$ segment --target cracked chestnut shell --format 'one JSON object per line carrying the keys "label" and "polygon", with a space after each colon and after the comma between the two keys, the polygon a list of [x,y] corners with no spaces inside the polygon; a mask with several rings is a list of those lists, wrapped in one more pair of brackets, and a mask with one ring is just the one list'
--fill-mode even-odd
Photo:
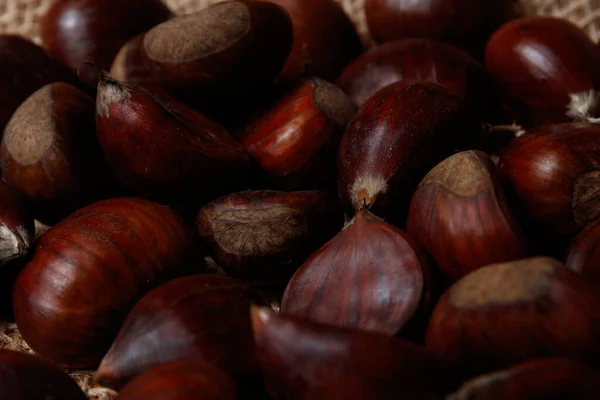
{"label": "cracked chestnut shell", "polygon": [[18,276],[13,291],[13,304],[16,322],[24,339],[37,354],[62,366],[73,368],[94,367],[101,360],[117,333],[128,312],[146,292],[163,282],[187,271],[195,256],[193,235],[180,218],[165,206],[139,198],[115,198],[95,203],[77,211],[54,226],[38,239],[34,255]]}
{"label": "cracked chestnut shell", "polygon": [[366,211],[359,211],[341,232],[310,257],[294,275],[288,284],[282,299],[281,312],[309,319],[329,325],[352,328],[394,335],[406,328],[413,321],[417,321],[428,308],[430,299],[430,287],[429,266],[421,251],[407,234],[379,219]]}
{"label": "cracked chestnut shell", "polygon": [[600,85],[600,53],[587,33],[566,19],[542,16],[530,16],[509,22],[496,31],[489,41],[485,51],[485,64],[488,71],[498,82],[506,101],[511,107],[520,123],[537,124],[544,122],[566,122],[570,121],[599,122],[598,100],[599,96],[597,91]]}
{"label": "cracked chestnut shell", "polygon": [[230,374],[237,380],[256,378],[256,363],[254,358],[249,309],[252,304],[264,305],[261,293],[244,282],[227,277],[207,274],[184,277],[167,282],[146,294],[134,307],[123,324],[112,346],[104,357],[95,378],[104,385],[115,388],[121,387],[133,378],[143,372],[164,363],[180,361],[201,361],[213,364]]}
{"label": "cracked chestnut shell", "polygon": [[32,205],[36,218],[50,224],[56,223],[78,209],[101,199],[113,196],[117,190],[116,180],[111,173],[102,153],[96,134],[94,100],[88,95],[75,87],[65,83],[57,82],[45,86],[34,93],[16,110],[6,127],[0,149],[0,163],[4,180],[24,194]]}
{"label": "cracked chestnut shell", "polygon": [[448,396],[445,400],[530,400],[534,399],[555,400],[571,399],[592,400],[598,397],[600,372],[586,364],[576,360],[556,358],[535,360],[516,365],[508,369],[487,374],[468,381],[456,392]]}
{"label": "cracked chestnut shell", "polygon": [[586,359],[595,362],[600,352],[600,337],[596,334],[600,329],[600,295],[596,287],[554,259],[543,257],[538,257],[507,263],[495,264],[478,269],[459,280],[444,293],[435,308],[427,329],[426,347],[431,351],[471,376],[508,367],[517,363],[538,358],[559,357]]}
{"label": "cracked chestnut shell", "polygon": [[232,194],[218,199],[201,208],[196,219],[196,227],[204,244],[210,248],[212,257],[221,268],[229,274],[240,279],[276,285],[285,285],[304,260],[342,229],[344,221],[344,215],[341,203],[335,196],[319,191],[291,192],[262,191],[249,191]]}
{"label": "cracked chestnut shell", "polygon": [[522,213],[525,219],[531,221],[540,233],[546,236],[559,236],[575,234],[600,216],[600,172],[598,168],[600,160],[600,126],[593,124],[575,123],[547,125],[528,130],[528,134],[515,138],[501,154],[498,165],[503,176],[506,180],[511,198],[515,197],[515,205]]}
{"label": "cracked chestnut shell", "polygon": [[449,279],[454,281],[480,267],[495,263],[516,260],[530,255],[530,250],[522,231],[505,198],[495,166],[492,161],[485,153],[478,151],[466,151],[455,154],[443,161],[427,174],[421,182],[413,196],[408,218],[407,231],[435,260],[436,264]]}
{"label": "cracked chestnut shell", "polygon": [[372,333],[334,327],[287,315],[276,315],[266,308],[252,307],[252,321],[257,358],[271,397],[277,400],[316,399],[349,400],[372,399],[385,400],[390,399],[433,400],[439,398],[453,388],[454,382],[453,372],[437,358],[418,345],[398,339]]}
{"label": "cracked chestnut shell", "polygon": [[377,215],[397,220],[396,214],[405,212],[404,204],[410,201],[409,194],[428,171],[463,143],[470,134],[462,129],[461,101],[438,83],[430,82],[402,81],[389,85],[379,91],[362,105],[343,135],[338,154],[339,191],[342,199],[356,210],[372,208]]}
{"label": "cracked chestnut shell", "polygon": [[337,86],[318,78],[308,78],[297,84],[271,106],[266,109],[243,130],[240,137],[240,142],[270,178],[274,185],[286,190],[334,189],[336,180],[336,160],[339,143],[345,128],[356,112],[356,106]]}
{"label": "cracked chestnut shell", "polygon": [[8,400],[85,400],[86,396],[71,377],[55,365],[37,356],[9,350],[0,350],[0,398]]}
{"label": "cracked chestnut shell", "polygon": [[137,377],[119,392],[118,400],[193,400],[197,399],[208,400],[237,400],[236,385],[233,379],[212,364],[197,361],[195,362],[176,362],[164,364],[151,369]]}

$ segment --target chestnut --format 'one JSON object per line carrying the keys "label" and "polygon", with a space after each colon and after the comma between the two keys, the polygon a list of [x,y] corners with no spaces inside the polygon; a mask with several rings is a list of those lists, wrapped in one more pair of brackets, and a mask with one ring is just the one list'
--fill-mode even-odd
{"label": "chestnut", "polygon": [[504,96],[521,123],[534,125],[544,122],[555,122],[582,121],[599,122],[598,95],[597,90],[600,86],[600,53],[591,39],[581,28],[563,18],[540,16],[531,16],[512,21],[501,27],[490,39],[485,50],[485,64],[488,71],[499,83]]}
{"label": "chestnut", "polygon": [[437,265],[450,280],[454,281],[478,268],[489,264],[517,260],[531,255],[522,230],[507,203],[496,168],[492,161],[485,153],[478,151],[464,151],[456,154],[441,162],[424,177],[413,196],[408,218],[407,231],[435,260]]}
{"label": "chestnut", "polygon": [[375,213],[393,221],[399,218],[395,214],[405,211],[403,203],[409,203],[408,194],[431,168],[463,143],[470,134],[459,128],[462,124],[461,101],[438,83],[421,81],[403,81],[386,86],[364,103],[348,126],[342,138],[338,154],[339,191],[343,200],[356,210],[372,208]]}
{"label": "chestnut", "polygon": [[50,224],[55,223],[82,207],[115,194],[117,190],[116,180],[109,171],[96,136],[95,117],[95,104],[91,97],[77,88],[66,83],[56,82],[45,86],[34,93],[16,110],[6,127],[0,147],[0,162],[3,178],[8,183],[23,193],[32,205],[36,218]]}
{"label": "chestnut", "polygon": [[164,364],[151,369],[137,377],[119,393],[117,400],[191,400],[195,399],[210,400],[237,400],[235,381],[212,364],[197,361],[195,362],[176,362]]}
{"label": "chestnut", "polygon": [[37,356],[9,350],[0,350],[0,398],[8,400],[85,400],[86,396],[72,379],[63,371],[53,364]]}
{"label": "chestnut", "polygon": [[19,105],[38,89],[50,83],[62,81],[79,86],[80,82],[68,68],[55,59],[51,57],[40,47],[23,37],[10,35],[0,35],[0,84],[0,136],[10,118]]}
{"label": "chestnut", "polygon": [[16,322],[24,339],[36,353],[63,366],[74,368],[93,367],[101,360],[130,309],[141,296],[156,285],[187,271],[186,266],[194,260],[193,236],[180,218],[164,206],[146,200],[134,198],[115,198],[98,202],[81,209],[55,225],[38,239],[34,256],[17,277],[13,292],[13,304]]}
{"label": "chestnut", "polygon": [[289,14],[279,5],[265,1],[239,1],[235,0],[211,5],[195,13],[180,16],[158,25],[147,32],[143,40],[142,54],[150,68],[164,85],[182,96],[195,98],[199,96],[220,99],[238,98],[249,94],[274,80],[284,64],[292,46],[292,24]]}
{"label": "chestnut", "polygon": [[285,285],[300,265],[310,255],[342,229],[344,222],[344,212],[340,201],[334,196],[324,192],[314,191],[299,192],[247,191],[224,196],[202,207],[196,218],[196,227],[204,244],[211,249],[211,254],[217,265],[233,277],[273,285]]}
{"label": "chestnut", "polygon": [[302,190],[335,188],[336,175],[335,170],[337,152],[343,131],[356,112],[356,106],[337,86],[318,78],[309,78],[299,83],[253,120],[243,131],[240,136],[240,142],[271,179],[273,185],[286,190]]}
{"label": "chestnut", "polygon": [[112,346],[104,358],[96,374],[97,381],[108,387],[119,388],[141,373],[161,364],[178,361],[202,361],[214,364],[238,380],[256,378],[256,365],[254,354],[249,311],[252,304],[263,305],[264,301],[258,291],[242,281],[223,276],[205,274],[189,276],[170,281],[149,292],[136,304],[122,326]]}
{"label": "chestnut", "polygon": [[11,187],[5,182],[0,180],[0,264],[4,264],[9,261],[25,256],[28,252],[31,245],[34,239],[35,229],[34,219],[30,209],[23,196],[18,191]]}
{"label": "chestnut", "polygon": [[109,69],[113,59],[123,44],[129,39],[174,16],[172,12],[159,0],[122,0],[117,4],[104,0],[56,0],[50,7],[40,22],[40,36],[45,48],[52,54],[61,60],[75,72],[83,62],[94,62],[104,69]]}
{"label": "chestnut", "polygon": [[365,211],[359,211],[341,232],[308,259],[291,279],[284,293],[280,312],[310,319],[325,324],[359,329],[393,335],[401,331],[412,320],[416,321],[429,305],[430,296],[429,265],[421,251],[405,233]]}
{"label": "chestnut", "polygon": [[600,284],[600,248],[599,244],[600,238],[600,220],[590,224],[577,235],[572,242],[566,260],[567,267],[598,284]]}
{"label": "chestnut", "polygon": [[577,358],[595,361],[600,353],[600,337],[596,334],[600,329],[600,294],[595,286],[564,266],[560,261],[545,257],[537,257],[506,263],[494,264],[475,270],[458,281],[444,293],[435,307],[427,329],[426,345],[428,349],[471,376],[508,367],[516,363],[538,358],[557,357]]}
{"label": "chestnut", "polygon": [[594,124],[576,123],[546,125],[528,130],[528,133],[511,141],[505,150],[501,153],[498,165],[512,197],[515,197],[515,204],[527,220],[531,221],[544,236],[559,236],[575,234],[588,224],[600,217],[600,201],[597,195],[600,174],[597,170],[600,160],[600,153],[596,150],[600,140],[600,127]]}
{"label": "chestnut", "polygon": [[552,400],[575,399],[587,399],[591,400],[597,397],[600,386],[600,372],[577,360],[557,358],[534,360],[517,365],[505,370],[495,372],[475,378],[467,382],[456,392],[448,396],[445,400],[526,400],[537,399]]}
{"label": "chestnut", "polygon": [[172,99],[166,104],[156,99],[147,92],[133,86],[119,82],[105,73],[100,73],[96,106],[96,123],[99,140],[105,156],[117,177],[124,185],[145,197],[171,203],[205,201],[239,188],[247,177],[249,157],[243,147],[231,137],[223,127],[182,103]]}
{"label": "chestnut", "polygon": [[378,334],[334,327],[286,315],[277,315],[266,308],[252,307],[252,321],[257,358],[271,397],[276,400],[295,399],[344,399],[351,400],[370,399],[385,400],[400,399],[429,400],[439,398],[454,386],[454,373],[442,362],[419,345]]}
{"label": "chestnut", "polygon": [[284,7],[290,14],[293,27],[293,46],[285,64],[280,74],[280,79],[284,81],[293,81],[302,76],[316,76],[328,80],[335,79],[343,67],[361,54],[363,50],[363,46],[353,25],[339,3],[333,0],[270,0]]}

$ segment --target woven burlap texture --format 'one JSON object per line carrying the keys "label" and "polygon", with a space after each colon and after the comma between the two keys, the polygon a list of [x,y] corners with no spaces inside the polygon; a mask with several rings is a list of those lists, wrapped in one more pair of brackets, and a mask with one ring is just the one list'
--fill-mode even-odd
{"label": "woven burlap texture", "polygon": [[[586,30],[594,40],[598,41],[600,34],[600,0],[522,0],[522,4],[527,14],[535,14],[559,16],[571,20]],[[38,28],[38,21],[45,13],[54,0],[0,0],[0,33],[6,33],[19,34],[27,37],[40,44]],[[68,371],[86,393],[90,399],[99,400],[111,400],[116,396],[115,392],[99,387],[93,380],[93,371]],[[369,45],[373,44],[368,32],[363,10],[364,0],[335,0],[340,3],[352,20],[365,43]],[[2,324],[0,328],[0,348],[32,353],[32,351],[22,339],[15,324]],[[184,14],[197,11],[209,5],[223,0],[164,0],[176,14]]]}

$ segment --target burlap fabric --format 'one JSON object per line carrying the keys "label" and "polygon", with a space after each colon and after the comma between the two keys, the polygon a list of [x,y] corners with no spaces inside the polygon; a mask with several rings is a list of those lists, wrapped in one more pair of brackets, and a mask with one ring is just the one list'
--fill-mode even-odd
{"label": "burlap fabric", "polygon": [[[558,16],[571,20],[586,30],[594,40],[598,41],[600,37],[600,0],[521,0],[521,5],[526,13]],[[7,33],[20,34],[29,38],[39,44],[38,21],[54,0],[0,0],[0,33]],[[98,387],[93,380],[93,371],[68,371],[87,394],[90,399],[101,400],[111,400],[117,395],[110,390]],[[372,46],[373,42],[369,35],[365,20],[363,9],[364,0],[335,0],[340,3],[355,25],[365,44]],[[27,352],[32,352],[22,339],[15,324],[8,324],[0,325],[0,348]],[[164,0],[173,11],[179,14],[183,14],[197,11],[208,5],[218,2],[223,0]]]}

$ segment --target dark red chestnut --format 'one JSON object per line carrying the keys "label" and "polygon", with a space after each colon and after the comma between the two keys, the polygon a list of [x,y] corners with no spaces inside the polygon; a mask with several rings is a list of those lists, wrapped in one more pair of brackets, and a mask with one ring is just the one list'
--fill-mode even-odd
{"label": "dark red chestnut", "polygon": [[340,192],[342,198],[356,210],[374,207],[379,216],[387,216],[401,208],[399,198],[408,198],[413,189],[429,169],[450,154],[451,150],[463,143],[467,134],[458,127],[459,123],[461,103],[458,98],[438,84],[431,82],[402,81],[386,86],[364,103],[346,129],[341,142],[338,155],[338,165]]}
{"label": "dark red chestnut", "polygon": [[599,97],[597,91],[600,87],[600,53],[593,42],[585,32],[574,24],[562,18],[531,16],[510,22],[499,29],[488,42],[485,53],[485,62],[487,70],[499,82],[508,103],[515,111],[521,123],[584,121],[600,122]]}
{"label": "dark red chestnut", "polygon": [[465,151],[454,155],[441,162],[422,180],[412,199],[406,231],[435,259],[437,265],[450,280],[454,281],[480,267],[490,264],[520,259],[530,255],[530,251],[518,222],[512,213],[505,198],[495,166],[492,161],[485,153],[478,151]]}
{"label": "dark red chestnut", "polygon": [[353,328],[393,335],[405,328],[408,322],[415,319],[429,304],[430,293],[428,264],[420,250],[404,232],[386,223],[365,211],[359,211],[341,232],[307,260],[289,282],[282,299],[281,312],[290,314],[330,325]]}
{"label": "dark red chestnut", "polygon": [[600,217],[600,197],[598,197],[598,185],[600,181],[600,174],[598,167],[600,160],[600,127],[594,124],[574,123],[548,125],[529,130],[527,134],[513,140],[501,155],[498,165],[502,174],[507,180],[511,193],[516,195],[517,203],[525,217],[532,221],[538,227],[540,232],[546,235],[568,235],[576,233],[589,223]]}
{"label": "dark red chestnut", "polygon": [[592,400],[598,397],[598,392],[600,388],[600,372],[579,361],[570,359],[542,359],[519,364],[509,369],[495,372],[475,378],[467,382],[456,392],[448,396],[445,400],[530,400],[534,399],[547,400],[560,400],[569,399]]}
{"label": "dark red chestnut", "polygon": [[336,171],[335,167],[337,152],[343,131],[356,112],[356,106],[337,86],[318,78],[311,78],[303,81],[294,87],[271,106],[264,111],[242,131],[240,140],[242,144],[274,182],[278,186],[286,190],[325,189],[335,187]]}
{"label": "dark red chestnut", "polygon": [[193,257],[193,238],[181,219],[166,207],[143,199],[118,198],[98,202],[79,210],[53,227],[39,238],[34,257],[19,274],[13,292],[14,310],[17,324],[24,339],[36,353],[61,365],[71,367],[93,367],[101,360],[126,316],[137,300],[153,287],[185,271],[184,267]]}
{"label": "dark red chestnut", "polygon": [[293,44],[290,55],[280,74],[280,78],[285,81],[292,81],[303,75],[310,76],[317,76],[329,80],[335,79],[343,67],[361,54],[363,47],[352,23],[340,5],[335,0],[270,0],[284,7],[290,14],[293,26]]}
{"label": "dark red chestnut", "polygon": [[452,387],[453,372],[422,347],[402,340],[371,333],[333,327],[290,316],[278,316],[265,308],[254,307],[252,311],[252,321],[258,361],[270,394],[276,400],[308,399],[355,400],[367,399],[388,400],[394,399],[429,400],[437,399]]}
{"label": "dark red chestnut", "polygon": [[281,6],[265,1],[229,1],[209,6],[195,13],[180,16],[155,27],[146,34],[143,40],[142,53],[151,69],[164,85],[185,96],[199,97],[234,98],[245,95],[272,82],[283,66],[292,46],[292,24],[288,13]]}
{"label": "dark red chestnut", "polygon": [[310,255],[342,229],[344,222],[344,213],[341,203],[335,196],[319,191],[294,192],[258,191],[248,191],[233,194],[217,199],[202,208],[196,217],[196,227],[204,243],[211,249],[213,258],[222,269],[231,275],[241,279],[276,285],[285,285],[301,264]]}
{"label": "dark red chestnut", "polygon": [[40,21],[40,35],[46,49],[61,60],[75,72],[83,62],[94,62],[104,69],[109,69],[113,59],[123,44],[129,39],[172,17],[172,12],[159,0],[125,0],[118,3],[104,0],[56,0]]}
{"label": "dark red chestnut", "polygon": [[20,193],[3,181],[0,181],[0,264],[22,257],[27,253],[34,238],[35,228],[33,216],[24,198]]}
{"label": "dark red chestnut", "polygon": [[195,361],[197,362],[177,362],[164,364],[151,369],[139,376],[119,392],[117,400],[237,400],[236,384],[229,376],[211,364]]}
{"label": "dark red chestnut", "polygon": [[38,89],[50,83],[60,81],[75,84],[79,84],[77,77],[67,68],[59,62],[47,55],[43,49],[21,36],[0,35],[0,84],[0,136],[10,118],[19,105]]}
{"label": "dark red chestnut", "polygon": [[566,264],[568,268],[599,284],[600,284],[600,220],[590,224],[576,236],[572,243],[566,260]]}
{"label": "dark red chestnut", "polygon": [[107,160],[122,183],[147,197],[170,202],[206,200],[238,188],[247,177],[249,157],[241,145],[234,140],[223,127],[181,103],[173,101],[163,104],[144,91],[133,86],[119,82],[103,73],[98,86],[96,123],[99,140]]}
{"label": "dark red chestnut", "polygon": [[474,375],[508,367],[516,363],[537,358],[550,357],[582,358],[596,361],[600,352],[600,338],[597,334],[600,329],[600,294],[596,287],[554,259],[541,257],[483,267],[467,275],[450,287],[442,296],[435,308],[427,330],[426,347],[467,374]]}
{"label": "dark red chestnut", "polygon": [[95,117],[95,105],[92,98],[75,87],[65,83],[54,83],[45,86],[34,93],[17,109],[6,127],[0,150],[0,163],[4,180],[24,194],[33,206],[36,218],[49,223],[57,222],[76,210],[86,205],[115,193],[116,181],[110,173],[96,136]]}
{"label": "dark red chestnut", "polygon": [[86,396],[77,385],[66,373],[56,366],[36,356],[8,350],[0,350],[0,398],[8,400],[85,400]]}
{"label": "dark red chestnut", "polygon": [[97,380],[107,387],[120,387],[142,372],[161,364],[177,361],[202,361],[214,364],[238,379],[252,377],[256,368],[254,354],[249,311],[252,304],[264,305],[261,295],[255,289],[240,281],[227,277],[207,274],[191,276],[173,280],[151,291],[137,303],[125,321],[115,341],[103,360],[96,374]]}

